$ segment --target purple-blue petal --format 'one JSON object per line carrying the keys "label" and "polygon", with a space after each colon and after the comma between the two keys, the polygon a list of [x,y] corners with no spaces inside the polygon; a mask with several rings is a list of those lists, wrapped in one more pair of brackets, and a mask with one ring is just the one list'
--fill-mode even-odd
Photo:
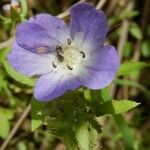
{"label": "purple-blue petal", "polygon": [[68,38],[70,38],[69,31],[64,21],[58,18],[48,14],[43,13],[43,14],[36,15],[35,17],[31,17],[29,20],[29,22],[37,24],[42,27],[51,38],[56,40],[58,43],[62,43],[67,41]]}
{"label": "purple-blue petal", "polygon": [[[65,76],[58,72],[51,72],[51,73],[41,76],[37,82],[36,83],[34,93],[35,98],[40,101],[49,101],[58,98],[58,97],[63,95],[67,90],[73,90],[79,87],[79,83],[76,79],[69,77]],[[78,82],[75,82],[76,81]]]}
{"label": "purple-blue petal", "polygon": [[108,25],[106,16],[102,10],[96,10],[95,7],[87,3],[83,3],[81,4],[77,4],[73,6],[70,10],[71,18],[71,35],[73,39],[75,37],[77,33],[83,33],[84,35],[84,40],[91,40],[97,47],[101,47],[103,45],[108,29]]}
{"label": "purple-blue petal", "polygon": [[64,21],[56,17],[52,16],[48,14],[40,14],[38,15],[30,18],[27,22],[19,24],[17,27],[16,32],[16,36],[18,44],[22,47],[30,51],[32,51],[38,53],[44,53],[53,52],[58,44],[59,45],[60,45],[68,41],[67,40],[69,37],[70,39],[69,31]]}
{"label": "purple-blue petal", "polygon": [[50,52],[48,51],[54,50],[54,46],[56,45],[56,41],[53,39],[51,39],[44,29],[40,26],[34,23],[26,22],[24,23],[22,23],[17,26],[16,32],[16,36],[18,44],[22,47],[28,50],[39,53],[38,50],[40,47],[44,49],[42,50],[46,52],[44,53]]}
{"label": "purple-blue petal", "polygon": [[115,47],[111,46],[104,46],[104,47],[93,54],[93,60],[89,60],[90,63],[85,64],[86,70],[80,77],[80,81],[82,84],[82,85],[87,87],[91,89],[100,89],[105,87],[111,83],[115,77],[115,75],[118,69],[119,65],[119,58],[117,53]]}
{"label": "purple-blue petal", "polygon": [[18,45],[19,44],[15,41],[14,40],[12,48],[11,53],[8,54],[7,58],[9,62],[13,67],[15,70],[19,72],[29,76],[40,75],[45,74],[51,72],[52,68],[52,55],[41,54],[37,54],[24,49]]}

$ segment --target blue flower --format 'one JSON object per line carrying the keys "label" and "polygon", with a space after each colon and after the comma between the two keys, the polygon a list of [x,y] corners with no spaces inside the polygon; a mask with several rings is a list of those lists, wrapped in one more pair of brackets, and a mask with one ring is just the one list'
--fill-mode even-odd
{"label": "blue flower", "polygon": [[71,19],[70,27],[67,27],[63,20],[48,14],[40,14],[34,17],[31,17],[27,22],[19,24],[16,31],[16,38],[13,44],[11,53],[8,56],[8,60],[15,70],[26,75],[31,76],[40,76],[35,85],[34,94],[35,98],[41,101],[47,101],[52,100],[64,94],[68,90],[74,90],[82,86],[87,87],[91,89],[100,89],[105,87],[111,83],[115,76],[117,70],[119,66],[119,60],[118,55],[114,47],[109,45],[105,46],[104,45],[105,38],[108,30],[108,26],[107,19],[103,11],[97,10],[91,5],[87,3],[83,3],[81,4],[76,4],[70,9]]}

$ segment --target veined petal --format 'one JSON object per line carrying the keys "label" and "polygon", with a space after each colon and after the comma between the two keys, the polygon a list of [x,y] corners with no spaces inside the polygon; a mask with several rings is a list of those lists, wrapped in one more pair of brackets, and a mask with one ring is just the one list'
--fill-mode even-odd
{"label": "veined petal", "polygon": [[29,76],[40,75],[45,74],[51,72],[52,68],[52,64],[51,64],[53,59],[53,55],[41,54],[37,54],[24,49],[18,45],[17,41],[14,41],[12,48],[11,54],[10,52],[7,57],[7,58],[9,62],[14,68],[17,71],[24,74]]}
{"label": "veined petal", "polygon": [[85,64],[85,68],[80,77],[80,81],[82,84],[82,85],[87,87],[91,89],[100,89],[105,87],[110,84],[113,80],[117,71],[117,70],[119,66],[119,58],[117,53],[114,47],[112,46],[104,46],[103,48],[93,54],[93,56],[90,56],[94,59],[92,60],[88,60],[90,61]]}
{"label": "veined petal", "polygon": [[70,38],[69,31],[64,21],[58,18],[48,14],[43,13],[41,14],[34,16],[36,17],[32,17],[29,19],[29,23],[30,22],[37,24],[43,28],[48,34],[51,38],[56,40],[57,42],[61,44],[62,43],[67,42],[67,39]]}
{"label": "veined petal", "polygon": [[18,25],[16,31],[16,36],[18,44],[22,47],[28,50],[39,53],[46,53],[54,50],[56,46],[57,42],[49,36],[47,32],[40,26],[34,23],[29,22],[25,22]]}
{"label": "veined petal", "polygon": [[106,36],[108,29],[108,25],[106,16],[102,10],[97,10],[91,5],[87,3],[83,3],[81,4],[77,4],[73,6],[70,10],[71,16],[71,35],[73,39],[78,33],[83,33],[84,35],[84,40],[92,41],[94,45],[98,46],[96,47],[100,47],[102,46]]}
{"label": "veined petal", "polygon": [[51,73],[41,76],[37,82],[36,82],[34,94],[35,98],[41,101],[49,101],[55,99],[60,96],[64,94],[67,90],[73,90],[77,88],[78,86],[79,88],[79,83],[74,81],[78,81],[74,78],[66,77],[60,73],[58,72],[51,72]]}

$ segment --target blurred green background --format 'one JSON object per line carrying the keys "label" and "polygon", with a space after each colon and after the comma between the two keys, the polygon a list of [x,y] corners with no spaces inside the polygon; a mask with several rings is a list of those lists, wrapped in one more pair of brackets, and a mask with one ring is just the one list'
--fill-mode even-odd
{"label": "blurred green background", "polygon": [[[109,25],[111,32],[108,37],[106,42],[116,46],[120,57],[121,63],[125,65],[125,72],[117,76],[114,82],[109,86],[109,90],[114,99],[133,99],[142,104],[134,109],[124,114],[124,118],[129,125],[133,133],[134,137],[133,143],[136,150],[150,150],[150,80],[150,27],[149,23],[150,13],[149,9],[150,7],[150,0],[90,0],[97,8],[101,8],[107,14],[109,21]],[[27,0],[28,7],[25,0],[0,0],[0,147],[6,139],[19,118],[30,102],[33,90],[33,83],[27,77],[23,85],[21,82],[22,78],[17,78],[16,72],[11,68],[6,60],[6,55],[10,50],[11,45],[15,32],[16,25],[21,22],[36,14],[44,12],[54,15],[61,14],[64,20],[68,22],[70,17],[64,13],[68,8],[78,1],[76,0]],[[61,146],[61,141],[57,139],[53,140],[47,131],[45,126],[34,132],[31,132],[31,122],[30,124],[31,116],[29,111],[21,126],[17,130],[17,132],[13,138],[9,141],[7,149],[10,150],[49,150],[51,149],[62,150]],[[107,115],[99,119],[102,126],[102,133],[98,141],[102,150],[123,150],[124,146],[121,134],[114,120],[111,116]],[[130,62],[140,62],[135,64],[134,65],[135,70],[130,72],[131,67]],[[23,80],[26,77],[22,76]]]}

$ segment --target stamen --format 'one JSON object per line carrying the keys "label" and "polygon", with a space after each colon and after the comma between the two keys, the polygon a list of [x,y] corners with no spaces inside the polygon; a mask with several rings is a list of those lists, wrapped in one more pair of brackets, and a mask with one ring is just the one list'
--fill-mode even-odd
{"label": "stamen", "polygon": [[71,43],[71,41],[68,37],[67,42],[67,44],[70,45]]}
{"label": "stamen", "polygon": [[71,66],[67,65],[67,67],[69,70],[73,70],[73,68]]}
{"label": "stamen", "polygon": [[64,58],[65,57],[61,54],[63,54],[63,50],[61,46],[59,45],[57,45],[56,48],[57,57],[60,62],[63,62]]}
{"label": "stamen", "polygon": [[80,52],[82,56],[82,58],[85,58],[85,53],[82,51],[80,51]]}
{"label": "stamen", "polygon": [[63,62],[64,58],[65,57],[58,52],[57,53],[57,57],[60,62]]}
{"label": "stamen", "polygon": [[57,68],[57,66],[54,62],[53,60],[52,62],[52,66],[55,68]]}
{"label": "stamen", "polygon": [[57,45],[56,48],[56,52],[59,53],[63,54],[63,50],[61,46]]}

